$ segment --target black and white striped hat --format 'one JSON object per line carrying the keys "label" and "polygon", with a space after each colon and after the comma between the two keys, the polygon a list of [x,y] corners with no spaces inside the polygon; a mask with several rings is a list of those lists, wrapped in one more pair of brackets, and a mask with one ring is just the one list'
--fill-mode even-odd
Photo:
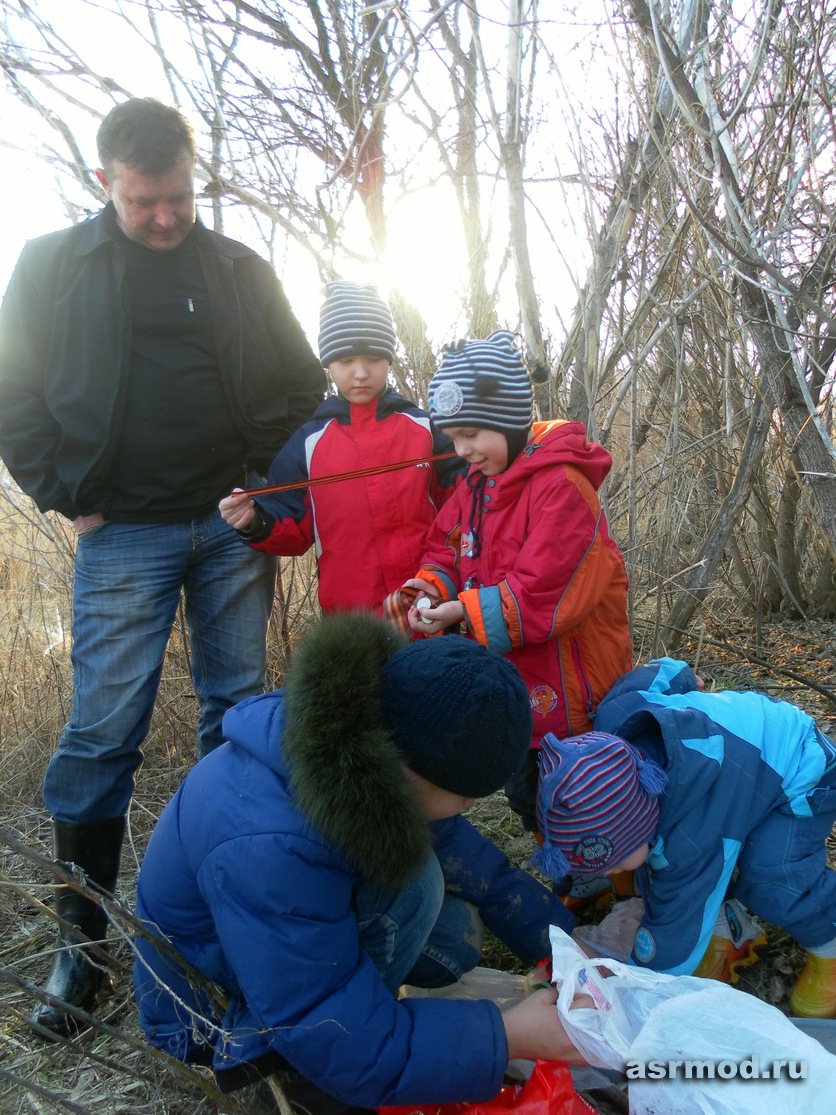
{"label": "black and white striped hat", "polygon": [[530,380],[522,359],[512,343],[513,333],[506,331],[497,331],[484,340],[460,341],[444,347],[441,364],[429,387],[428,402],[431,419],[436,427],[469,426],[497,431],[506,434],[527,435],[533,420],[533,394]]}
{"label": "black and white striped hat", "polygon": [[394,359],[396,340],[395,328],[389,308],[374,286],[342,280],[327,283],[325,296],[320,315],[319,349],[322,364],[327,367],[332,361],[356,355],[369,355],[384,358],[390,362]]}

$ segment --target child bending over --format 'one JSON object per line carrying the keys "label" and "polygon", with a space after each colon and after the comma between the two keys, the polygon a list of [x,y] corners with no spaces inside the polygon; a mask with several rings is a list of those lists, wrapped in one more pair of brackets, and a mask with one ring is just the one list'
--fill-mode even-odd
{"label": "child bending over", "polygon": [[[715,977],[734,980],[734,966],[754,960],[750,950],[759,927],[739,909],[738,903],[792,935],[808,955],[789,1002],[794,1015],[836,1018],[836,873],[827,866],[825,844],[836,819],[836,747],[797,706],[754,692],[704,692],[687,664],[664,657],[625,674],[598,707],[594,732],[561,742],[549,735],[543,742],[537,811],[544,842],[532,860],[545,874],[582,876],[636,868],[644,906],[628,962],[672,974],[704,974],[705,956],[711,958]],[[742,917],[750,925],[736,943],[733,924]],[[725,960],[725,973],[716,972],[717,960]]]}

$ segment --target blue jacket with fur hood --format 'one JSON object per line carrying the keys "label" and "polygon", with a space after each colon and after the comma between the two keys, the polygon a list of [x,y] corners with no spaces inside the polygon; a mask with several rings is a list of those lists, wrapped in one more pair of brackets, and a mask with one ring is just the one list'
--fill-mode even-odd
{"label": "blue jacket with fur hood", "polygon": [[252,1080],[255,1064],[263,1074],[288,1064],[347,1103],[369,1108],[384,1104],[488,1099],[500,1089],[508,1047],[499,1009],[491,1002],[393,998],[360,945],[351,900],[359,874],[395,885],[423,861],[431,839],[449,888],[477,905],[485,925],[529,965],[547,954],[549,922],[567,923],[568,914],[545,887],[516,867],[461,816],[427,825],[420,816],[401,773],[390,778],[387,765],[357,754],[357,736],[367,718],[369,691],[357,647],[341,646],[317,666],[311,693],[293,703],[293,668],[286,690],[249,698],[228,712],[223,725],[229,741],[197,764],[164,810],[151,837],[137,884],[137,914],[157,933],[165,936],[206,981],[222,989],[226,1008],[213,1007],[211,988],[198,988],[149,941],[139,940],[134,982],[141,1024],[150,1042],[180,1060],[211,1063],[226,1091]]}

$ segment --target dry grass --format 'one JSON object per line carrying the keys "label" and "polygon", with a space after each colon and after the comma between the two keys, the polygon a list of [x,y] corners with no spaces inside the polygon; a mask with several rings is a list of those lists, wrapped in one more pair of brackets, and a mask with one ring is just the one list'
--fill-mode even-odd
{"label": "dry grass", "polygon": [[[211,1073],[187,1069],[158,1056],[142,1041],[130,995],[130,916],[139,864],[155,820],[195,759],[196,700],[191,688],[181,620],[176,624],[166,656],[164,674],[129,817],[118,890],[112,937],[113,988],[97,1013],[97,1026],[71,1042],[44,1044],[33,1035],[26,1021],[51,963],[55,929],[48,908],[56,881],[43,861],[51,858],[51,828],[39,796],[44,771],[66,718],[70,694],[69,625],[72,567],[72,533],[58,516],[40,516],[12,489],[0,489],[0,756],[4,773],[0,787],[0,828],[19,851],[0,841],[0,1112],[16,1115],[58,1111],[142,1115],[146,1112],[191,1115],[241,1108],[217,1094]],[[279,684],[293,641],[316,614],[315,584],[310,561],[283,562],[280,596],[270,628],[270,685]]]}
{"label": "dry grass", "polygon": [[[54,929],[41,904],[49,902],[54,880],[44,862],[50,858],[50,828],[39,798],[43,772],[65,719],[71,686],[67,631],[72,548],[68,532],[59,519],[38,517],[10,491],[0,491],[0,675],[2,784],[0,788],[0,825],[29,855],[0,842],[0,1109],[7,1115],[71,1111],[101,1115],[201,1115],[238,1109],[234,1100],[224,1104],[214,1088],[211,1074],[174,1065],[142,1043],[129,991],[131,909],[137,871],[148,836],[159,813],[194,760],[195,707],[179,624],[172,636],[158,702],[136,786],[119,885],[113,938],[114,986],[97,1015],[97,1025],[72,1042],[50,1045],[36,1039],[25,1022],[50,963]],[[800,683],[792,674],[805,675],[823,689],[836,689],[836,675],[827,629],[815,630],[810,624],[774,625],[756,635],[752,622],[739,616],[739,598],[730,593],[703,610],[704,632],[687,641],[682,653],[718,688],[755,685],[806,706],[825,730],[836,736],[836,701]],[[316,613],[311,563],[285,562],[281,598],[271,630],[271,684],[278,684],[292,643]],[[801,960],[793,942],[769,926],[769,957],[746,973],[744,987],[783,1008]],[[500,794],[478,803],[470,816],[519,864],[526,864],[532,845]],[[484,964],[514,969],[515,961],[496,941],[488,941]],[[649,620],[636,622],[636,656],[646,658],[652,638],[652,608]],[[740,646],[771,665],[766,669],[711,641]]]}

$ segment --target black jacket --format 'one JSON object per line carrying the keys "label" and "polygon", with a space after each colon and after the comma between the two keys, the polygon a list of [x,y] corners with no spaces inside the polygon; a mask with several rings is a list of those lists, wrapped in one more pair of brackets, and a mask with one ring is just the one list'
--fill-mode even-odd
{"label": "black jacket", "polygon": [[[112,204],[86,223],[32,240],[24,247],[0,311],[0,454],[17,483],[43,510],[54,509],[70,518],[104,509],[109,503],[108,467],[121,425],[131,344],[124,294],[125,263],[116,237]],[[249,462],[263,470],[293,431],[308,418],[323,397],[325,377],[269,264],[243,245],[197,224],[193,231],[213,317],[220,371],[231,415],[250,449]],[[149,430],[149,452],[157,450],[153,432]],[[183,402],[183,421],[188,421],[188,399]]]}

